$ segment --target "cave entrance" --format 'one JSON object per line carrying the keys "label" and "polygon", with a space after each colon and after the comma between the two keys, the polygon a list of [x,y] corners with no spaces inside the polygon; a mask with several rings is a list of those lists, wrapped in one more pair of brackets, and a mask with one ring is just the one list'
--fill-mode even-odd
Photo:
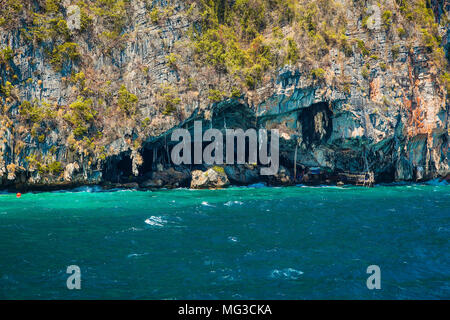
{"label": "cave entrance", "polygon": [[154,144],[146,144],[140,152],[143,160],[143,164],[139,167],[139,176],[148,176],[153,172],[157,170],[157,165],[160,164],[166,167],[171,165],[170,154],[172,146],[168,145],[162,145],[158,143]]}
{"label": "cave entrance", "polygon": [[133,178],[132,165],[132,160],[129,153],[121,154],[113,156],[108,159],[103,172],[103,177],[105,181],[115,182],[119,183],[120,182],[126,182]]}
{"label": "cave entrance", "polygon": [[154,163],[153,159],[154,155],[154,149],[148,148],[143,148],[143,150],[141,154],[143,159],[143,163],[139,171],[140,173],[140,175],[145,175],[148,173],[153,171],[154,169],[153,167]]}
{"label": "cave entrance", "polygon": [[328,103],[322,102],[314,104],[307,108],[301,109],[298,114],[298,122],[301,126],[302,136],[303,140],[307,146],[316,145],[320,144],[327,140],[331,136],[332,130],[332,112],[329,107]]}

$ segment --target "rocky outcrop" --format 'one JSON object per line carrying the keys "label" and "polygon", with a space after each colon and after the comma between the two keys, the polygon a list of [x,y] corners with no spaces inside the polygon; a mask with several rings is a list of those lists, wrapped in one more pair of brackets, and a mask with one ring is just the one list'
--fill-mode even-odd
{"label": "rocky outcrop", "polygon": [[279,186],[286,186],[294,184],[294,178],[289,170],[282,166],[280,166],[278,173],[272,176],[268,176],[267,178],[270,185]]}
{"label": "rocky outcrop", "polygon": [[190,181],[191,177],[190,171],[186,169],[182,169],[178,171],[173,168],[169,168],[166,170],[158,171],[151,174],[151,179],[147,180],[139,185],[143,188],[172,188],[185,187],[190,185]]}
{"label": "rocky outcrop", "polygon": [[222,167],[216,167],[206,170],[208,171],[194,170],[192,174],[191,188],[196,189],[201,189],[222,188],[227,187],[230,183],[226,174]]}
{"label": "rocky outcrop", "polygon": [[247,185],[255,183],[261,180],[259,173],[258,167],[254,165],[238,165],[234,166],[226,166],[224,169],[227,176],[232,184],[239,185]]}
{"label": "rocky outcrop", "polygon": [[[247,51],[236,51],[232,59],[218,66],[213,64],[231,52],[229,47],[221,52],[220,42],[229,35],[221,29],[220,36],[193,43],[193,31],[224,22],[220,20],[205,22],[212,12],[200,10],[202,1],[58,1],[25,1],[12,1],[0,10],[0,188],[70,187],[83,184],[136,185],[147,188],[190,186],[191,168],[174,168],[170,160],[170,131],[178,127],[189,128],[194,119],[203,121],[205,128],[276,128],[280,130],[280,160],[283,166],[275,177],[259,177],[259,168],[251,165],[227,166],[224,170],[227,177],[216,172],[208,179],[204,171],[192,173],[193,187],[222,187],[228,184],[244,185],[263,180],[276,185],[294,184],[293,167],[307,178],[309,168],[317,167],[328,173],[322,182],[331,181],[341,172],[374,172],[376,181],[422,181],[449,175],[449,108],[445,78],[449,70],[441,58],[448,56],[449,38],[448,26],[442,18],[448,11],[443,1],[412,1],[419,6],[411,15],[425,14],[427,26],[438,23],[434,34],[425,33],[421,21],[405,17],[395,1],[376,2],[326,1],[327,7],[316,11],[312,6],[318,1],[297,1],[302,7],[291,22],[289,10],[277,16],[274,11],[265,15],[281,23],[277,26],[266,23],[259,37],[244,33],[253,29],[239,30],[244,38],[255,37],[243,46]],[[228,65],[249,57],[260,59],[241,75],[235,66],[225,72]],[[346,21],[342,29],[318,30],[336,16]],[[207,59],[197,59],[202,52],[208,54]],[[305,52],[316,51],[317,56],[308,56]],[[311,11],[310,20],[302,20]],[[299,19],[302,25],[291,26]]]}

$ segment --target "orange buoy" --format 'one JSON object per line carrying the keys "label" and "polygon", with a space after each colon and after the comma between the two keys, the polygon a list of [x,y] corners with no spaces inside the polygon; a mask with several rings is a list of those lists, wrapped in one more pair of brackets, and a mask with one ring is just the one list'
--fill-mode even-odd
{"label": "orange buoy", "polygon": [[20,193],[18,193],[16,194],[17,198],[20,198],[22,194]]}

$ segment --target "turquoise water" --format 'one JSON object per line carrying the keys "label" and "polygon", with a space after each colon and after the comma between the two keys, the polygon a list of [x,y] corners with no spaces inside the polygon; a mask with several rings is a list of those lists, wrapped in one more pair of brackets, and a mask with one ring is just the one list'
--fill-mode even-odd
{"label": "turquoise water", "polygon": [[[450,187],[411,185],[368,188],[297,187],[281,188],[232,188],[224,190],[119,191],[115,192],[72,192],[25,194],[19,200],[12,194],[0,194],[0,299],[98,299],[102,298],[143,299],[413,299],[422,298],[437,299],[450,298]],[[368,265],[378,265],[381,270],[381,290],[368,290],[366,285]],[[66,267],[77,264],[81,270],[81,290],[68,290]]]}

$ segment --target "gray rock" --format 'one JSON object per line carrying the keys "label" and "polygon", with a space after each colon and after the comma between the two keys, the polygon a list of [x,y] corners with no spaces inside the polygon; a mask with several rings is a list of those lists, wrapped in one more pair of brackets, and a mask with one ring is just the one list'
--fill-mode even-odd
{"label": "gray rock", "polygon": [[81,29],[81,12],[79,6],[75,5],[72,5],[67,8],[67,17],[68,15],[67,22],[67,27],[68,27],[70,31],[79,30]]}
{"label": "gray rock", "polygon": [[230,183],[228,178],[224,170],[215,170],[213,167],[204,172],[200,170],[196,170],[192,172],[191,188],[198,189],[222,188],[227,187]]}
{"label": "gray rock", "polygon": [[257,167],[252,165],[236,165],[234,166],[226,166],[224,169],[231,183],[241,185],[246,185],[251,184],[257,182],[260,178]]}

